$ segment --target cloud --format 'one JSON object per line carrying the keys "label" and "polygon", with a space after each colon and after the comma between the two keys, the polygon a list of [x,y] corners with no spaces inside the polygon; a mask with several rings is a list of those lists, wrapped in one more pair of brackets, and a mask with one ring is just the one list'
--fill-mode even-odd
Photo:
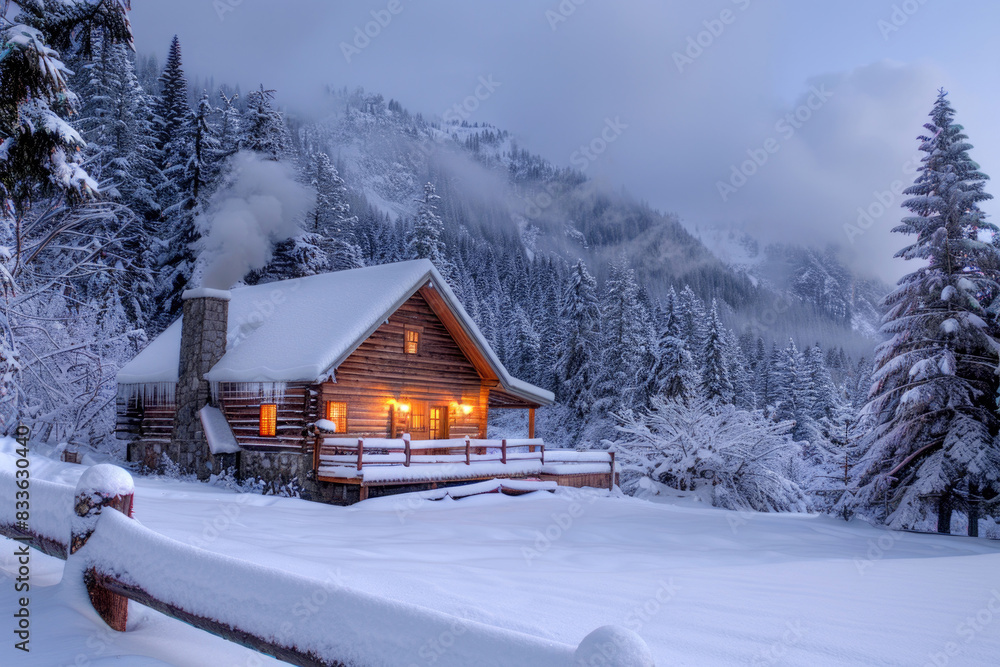
{"label": "cloud", "polygon": [[730,163],[718,169],[715,181],[717,201],[716,220],[743,225],[753,235],[766,241],[841,246],[844,259],[863,272],[891,279],[910,268],[889,259],[905,241],[889,233],[903,215],[901,189],[913,183],[921,156],[916,138],[932,106],[938,88],[947,80],[944,74],[932,66],[881,62],[844,72],[815,77],[795,103],[775,110],[770,126],[764,124],[756,140],[750,140],[743,151],[733,151]]}

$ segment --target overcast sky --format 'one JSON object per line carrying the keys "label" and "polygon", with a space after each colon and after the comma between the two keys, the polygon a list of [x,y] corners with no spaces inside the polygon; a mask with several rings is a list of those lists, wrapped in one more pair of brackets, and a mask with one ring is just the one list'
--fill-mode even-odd
{"label": "overcast sky", "polygon": [[[306,113],[318,112],[323,86],[365,86],[426,115],[441,115],[476,93],[481,78],[494,82],[468,120],[489,122],[511,131],[524,146],[563,166],[582,166],[580,148],[599,138],[609,119],[621,128],[604,152],[587,161],[586,174],[624,188],[662,210],[678,213],[690,229],[735,224],[765,239],[841,245],[849,262],[892,279],[905,268],[888,260],[905,239],[887,233],[901,214],[892,184],[912,182],[918,135],[940,87],[946,88],[975,148],[972,154],[986,172],[1000,179],[1000,40],[1000,4],[993,0],[844,0],[833,2],[793,0],[509,0],[490,2],[463,0],[173,0],[169,2],[135,1],[132,16],[138,50],[163,55],[173,33],[180,35],[188,74],[278,89],[281,105]],[[860,207],[875,215],[858,223]],[[879,199],[889,202],[889,212],[880,214]],[[987,203],[986,210],[995,216],[1000,206]],[[375,37],[358,38],[365,29]]]}

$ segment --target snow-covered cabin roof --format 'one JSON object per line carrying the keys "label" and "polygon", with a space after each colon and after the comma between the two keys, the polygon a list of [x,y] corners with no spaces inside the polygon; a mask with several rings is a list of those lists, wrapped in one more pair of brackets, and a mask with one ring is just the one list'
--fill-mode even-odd
{"label": "snow-covered cabin roof", "polygon": [[[551,404],[554,394],[510,376],[443,278],[428,259],[401,262],[231,289],[230,294],[226,353],[205,376],[210,382],[257,382],[322,381],[332,376],[336,368],[405,302],[424,286],[430,286],[450,309],[457,324],[495,374],[504,393],[538,404]],[[181,319],[176,320],[117,374],[118,385],[177,382],[181,339]]]}

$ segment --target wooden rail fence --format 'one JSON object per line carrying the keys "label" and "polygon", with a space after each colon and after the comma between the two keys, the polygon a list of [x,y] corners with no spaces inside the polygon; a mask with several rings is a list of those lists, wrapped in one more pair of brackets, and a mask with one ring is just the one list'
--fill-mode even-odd
{"label": "wooden rail fence", "polygon": [[[614,667],[650,667],[654,664],[642,639],[630,631],[612,626],[596,629],[577,647],[495,627],[337,586],[331,590],[322,582],[210,552],[166,538],[131,520],[134,492],[131,477],[123,469],[104,464],[87,468],[70,496],[68,486],[32,480],[32,508],[44,508],[45,520],[36,528],[14,520],[15,476],[0,469],[0,533],[62,560],[79,561],[90,600],[102,619],[117,632],[126,630],[129,599],[190,625],[291,664],[307,667],[356,667],[397,664],[400,656],[417,656],[421,644],[413,645],[413,635],[428,639],[448,635],[453,645],[435,661],[438,667],[525,665],[565,667],[598,664]],[[288,628],[284,622],[295,604],[320,590],[336,601]],[[260,597],[259,591],[268,591],[271,597]],[[55,534],[67,528],[62,538]]]}

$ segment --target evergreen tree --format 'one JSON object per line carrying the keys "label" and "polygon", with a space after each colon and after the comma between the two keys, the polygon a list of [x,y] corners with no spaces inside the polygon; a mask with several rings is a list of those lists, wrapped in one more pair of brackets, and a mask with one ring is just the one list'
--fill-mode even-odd
{"label": "evergreen tree", "polygon": [[658,345],[658,359],[651,376],[655,379],[655,395],[667,400],[677,399],[683,401],[691,400],[697,393],[700,386],[700,378],[693,358],[682,339],[674,335],[667,328],[661,336]]}
{"label": "evergreen tree", "polygon": [[356,238],[357,216],[352,215],[346,185],[327,155],[321,152],[312,155],[310,180],[317,193],[317,202],[309,221],[310,230],[319,237],[319,244],[325,256],[327,270],[344,270],[364,267],[364,259]]}
{"label": "evergreen tree", "polygon": [[413,229],[410,244],[410,253],[413,258],[429,259],[449,282],[453,282],[453,267],[446,257],[443,236],[444,227],[442,220],[437,211],[438,203],[441,199],[432,183],[426,183],[424,187],[424,194],[422,198],[417,200],[418,206],[417,214],[413,224]]}
{"label": "evergreen tree", "polygon": [[653,366],[643,365],[654,346],[650,332],[647,312],[639,297],[639,290],[633,270],[623,260],[612,264],[601,303],[601,360],[600,373],[595,384],[595,411],[598,416],[605,416],[614,411],[632,407],[642,400],[639,393],[640,374],[650,374]]}
{"label": "evergreen tree", "polygon": [[227,159],[236,154],[241,149],[242,129],[242,115],[240,109],[235,105],[239,94],[228,95],[220,90],[219,95],[223,105],[221,109],[222,120],[219,132],[220,158]]}
{"label": "evergreen tree", "polygon": [[259,153],[274,161],[280,160],[289,150],[288,140],[282,114],[273,108],[274,90],[267,90],[261,85],[259,89],[247,94],[247,110],[242,120],[243,132],[241,143],[242,148]]}
{"label": "evergreen tree", "polygon": [[703,341],[706,316],[704,304],[689,286],[685,285],[676,301],[674,313],[679,322],[679,331],[688,349],[692,351],[696,361],[701,362],[700,356],[704,345]]}
{"label": "evergreen tree", "polygon": [[157,105],[157,114],[159,126],[159,167],[165,179],[160,195],[163,214],[157,235],[161,243],[161,251],[157,260],[159,291],[157,298],[160,307],[153,324],[156,329],[162,330],[178,316],[182,306],[180,298],[193,273],[195,262],[194,245],[199,237],[194,223],[202,181],[200,174],[201,165],[195,154],[194,138],[197,131],[194,120],[195,116],[188,102],[188,83],[184,72],[179,38],[175,35],[171,43],[163,72],[159,79],[161,90]]}
{"label": "evergreen tree", "polygon": [[[881,518],[891,526],[914,526],[928,514],[926,498],[936,498],[938,532],[949,532],[953,508],[965,507],[974,515],[978,495],[1000,492],[1000,450],[996,438],[1000,426],[996,412],[998,344],[994,316],[999,302],[984,302],[983,295],[996,295],[1000,289],[1000,256],[993,242],[998,228],[985,220],[979,204],[991,197],[983,190],[987,177],[967,154],[971,147],[961,125],[954,123],[954,111],[942,90],[935,103],[919,148],[925,154],[917,179],[905,192],[911,197],[902,203],[911,213],[893,231],[916,237],[895,256],[920,261],[922,266],[899,281],[897,289],[887,297],[883,333],[890,337],[876,351],[873,394],[864,412],[873,424],[863,456],[853,471],[856,503],[877,510],[887,505],[889,513]],[[975,519],[968,524],[971,532],[977,531]]]}
{"label": "evergreen tree", "polygon": [[734,391],[727,355],[727,332],[719,317],[717,302],[713,300],[707,323],[702,351],[701,393],[705,398],[722,403],[733,403]]}
{"label": "evergreen tree", "polygon": [[581,420],[586,418],[593,406],[593,385],[599,370],[599,343],[601,316],[597,293],[596,280],[591,276],[582,260],[578,260],[570,275],[564,293],[559,318],[565,332],[557,364],[559,381],[557,386],[559,399],[573,410],[577,418]]}
{"label": "evergreen tree", "polygon": [[179,188],[177,184],[181,180],[189,155],[189,128],[192,111],[188,99],[189,94],[187,81],[183,68],[181,48],[179,38],[175,35],[172,39],[164,69],[159,79],[160,92],[156,107],[158,130],[158,166],[168,181],[161,198],[164,208],[175,204]]}

